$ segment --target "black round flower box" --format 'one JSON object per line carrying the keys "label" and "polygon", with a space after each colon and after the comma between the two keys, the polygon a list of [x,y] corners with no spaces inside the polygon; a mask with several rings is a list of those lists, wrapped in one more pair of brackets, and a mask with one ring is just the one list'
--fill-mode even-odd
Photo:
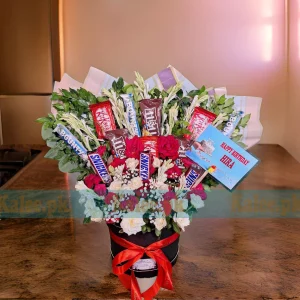
{"label": "black round flower box", "polygon": [[[172,229],[163,229],[161,232],[161,236],[157,237],[154,231],[149,232],[145,233],[140,232],[134,235],[130,235],[130,236],[125,233],[120,233],[121,227],[114,224],[107,224],[109,228],[115,235],[139,246],[146,247],[158,241],[169,237],[175,233]],[[179,251],[179,238],[171,244],[166,247],[161,249],[170,262],[174,266],[177,260]],[[138,278],[149,278],[157,276],[157,266],[150,269],[144,270],[134,269],[135,276]],[[111,253],[112,259],[119,253],[126,249],[119,245],[111,239]],[[131,275],[131,268],[125,272],[126,274]],[[141,259],[149,259],[148,255],[144,255]]]}

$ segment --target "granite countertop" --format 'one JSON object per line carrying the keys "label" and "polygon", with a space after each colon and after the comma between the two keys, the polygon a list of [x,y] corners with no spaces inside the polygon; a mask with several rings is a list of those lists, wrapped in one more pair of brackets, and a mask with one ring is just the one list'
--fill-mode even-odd
{"label": "granite countertop", "polygon": [[[226,218],[197,218],[193,222],[180,237],[180,253],[178,261],[173,271],[174,292],[164,291],[158,295],[158,299],[295,299],[300,296],[299,278],[300,274],[300,246],[299,237],[300,221],[296,218],[285,219],[273,218],[266,219]],[[109,247],[109,238],[106,225],[97,223],[82,225],[81,220],[66,217],[59,219],[52,218],[44,219],[5,219],[0,221],[0,298],[49,299],[130,299],[130,295],[120,284],[117,277],[112,274]],[[300,189],[300,165],[281,146],[271,145],[259,145],[250,150],[262,160],[260,164],[238,188],[243,192],[249,190],[277,190]],[[41,154],[1,188],[1,193],[5,193],[9,190],[14,191],[37,190],[42,191],[61,190],[67,192],[70,188],[70,181],[66,175],[58,171],[57,162],[42,158],[47,149],[43,148]]]}

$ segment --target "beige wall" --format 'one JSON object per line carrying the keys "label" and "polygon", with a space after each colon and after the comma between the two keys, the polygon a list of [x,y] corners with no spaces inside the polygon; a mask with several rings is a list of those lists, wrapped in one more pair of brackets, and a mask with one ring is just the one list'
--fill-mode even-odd
{"label": "beige wall", "polygon": [[3,140],[5,145],[12,144],[45,144],[41,137],[41,124],[35,122],[36,119],[40,117],[45,116],[50,112],[50,103],[49,96],[33,96],[0,96],[0,107],[2,123]]}
{"label": "beige wall", "polygon": [[122,76],[128,81],[132,81],[134,71],[138,70],[143,76],[148,77],[170,64],[174,66],[197,85],[218,86],[226,85],[230,94],[258,96],[263,97],[261,120],[264,127],[262,142],[283,144],[283,135],[287,103],[286,86],[286,72],[287,62],[285,50],[285,19],[284,0],[166,0],[131,0],[127,1],[109,0],[64,0],[65,71],[78,80],[83,80],[90,66],[101,69],[115,76]]}
{"label": "beige wall", "polygon": [[300,161],[300,136],[299,132],[300,106],[300,0],[290,0],[289,19],[289,83],[288,87],[289,95],[289,103],[287,113],[287,120],[285,128],[285,143],[284,145],[287,150]]}

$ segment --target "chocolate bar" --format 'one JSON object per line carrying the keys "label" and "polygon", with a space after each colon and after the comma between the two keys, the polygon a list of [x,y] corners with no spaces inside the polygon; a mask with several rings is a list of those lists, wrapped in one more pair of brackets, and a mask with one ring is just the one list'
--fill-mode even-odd
{"label": "chocolate bar", "polygon": [[230,137],[237,126],[242,117],[243,113],[244,112],[240,111],[236,113],[235,113],[230,116],[228,121],[225,126],[222,132],[224,135]]}
{"label": "chocolate bar", "polygon": [[87,150],[77,138],[63,125],[59,123],[53,131],[54,132],[56,132],[62,140],[70,146],[80,157],[85,158],[87,154]]}
{"label": "chocolate bar", "polygon": [[186,174],[186,188],[191,188],[194,184],[198,178],[204,174],[205,170],[199,166],[195,164],[194,163]]}
{"label": "chocolate bar", "polygon": [[122,94],[124,95],[120,95],[123,100],[124,104],[126,108],[126,111],[128,115],[129,122],[134,131],[134,135],[138,136],[139,138],[141,135],[141,133],[137,118],[136,113],[136,111],[134,105],[133,98],[132,94]]}
{"label": "chocolate bar", "polygon": [[97,133],[99,139],[103,139],[104,138],[107,131],[114,130],[116,129],[115,120],[113,114],[111,105],[109,101],[99,103],[90,105],[90,109],[92,113],[93,118]]}
{"label": "chocolate bar", "polygon": [[146,137],[141,137],[140,139],[141,151],[144,152],[148,152],[152,155],[156,157],[158,157],[158,138],[155,136],[148,136]]}
{"label": "chocolate bar", "polygon": [[196,140],[199,136],[206,128],[209,124],[210,124],[215,120],[217,116],[213,113],[206,110],[200,107],[196,107],[193,114],[189,124],[188,129],[193,134],[189,135],[184,135],[185,138],[193,140]]}
{"label": "chocolate bar", "polygon": [[182,169],[186,168],[185,167],[182,161],[182,158],[186,158],[186,156],[185,152],[189,150],[190,150],[191,146],[191,141],[188,140],[183,137],[178,137],[180,138],[177,138],[179,142],[179,149],[178,151],[179,157],[175,162],[178,167]]}
{"label": "chocolate bar", "polygon": [[92,154],[88,154],[89,159],[94,168],[97,173],[101,178],[104,183],[110,183],[111,181],[111,177],[105,164],[101,157],[98,153],[90,153]]}
{"label": "chocolate bar", "polygon": [[160,134],[161,121],[162,115],[161,117],[162,105],[162,99],[145,99],[140,101],[140,106],[142,117],[143,125],[143,129],[152,136],[159,136]]}
{"label": "chocolate bar", "polygon": [[142,180],[148,180],[150,177],[150,155],[142,152],[140,155],[140,176]]}
{"label": "chocolate bar", "polygon": [[129,137],[129,133],[127,129],[117,129],[115,130],[107,131],[105,134],[105,138],[109,140],[112,147],[115,153],[115,156],[121,159],[127,158],[126,157],[125,153],[126,147],[125,137]]}

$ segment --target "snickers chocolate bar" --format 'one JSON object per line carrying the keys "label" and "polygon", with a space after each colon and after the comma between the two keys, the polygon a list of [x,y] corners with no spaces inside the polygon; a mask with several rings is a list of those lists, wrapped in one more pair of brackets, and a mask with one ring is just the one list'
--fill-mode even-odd
{"label": "snickers chocolate bar", "polygon": [[91,153],[93,154],[88,154],[89,159],[93,167],[97,173],[101,178],[104,183],[110,183],[111,181],[111,177],[105,164],[103,160],[99,154],[97,153]]}
{"label": "snickers chocolate bar", "polygon": [[193,164],[189,170],[186,175],[186,188],[191,188],[194,184],[198,178],[204,174],[205,170],[201,168],[201,167],[195,164]]}
{"label": "snickers chocolate bar", "polygon": [[150,177],[150,155],[142,152],[140,155],[140,176],[142,180],[148,180]]}

